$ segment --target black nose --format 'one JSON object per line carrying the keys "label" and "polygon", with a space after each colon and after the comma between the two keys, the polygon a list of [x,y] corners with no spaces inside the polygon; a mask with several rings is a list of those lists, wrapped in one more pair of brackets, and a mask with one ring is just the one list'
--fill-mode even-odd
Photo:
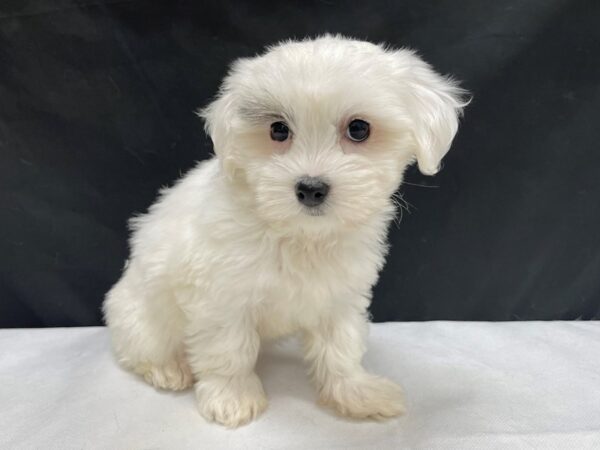
{"label": "black nose", "polygon": [[295,187],[296,196],[299,202],[306,206],[311,207],[317,206],[323,203],[330,189],[329,185],[318,178],[312,177],[305,177],[298,182]]}

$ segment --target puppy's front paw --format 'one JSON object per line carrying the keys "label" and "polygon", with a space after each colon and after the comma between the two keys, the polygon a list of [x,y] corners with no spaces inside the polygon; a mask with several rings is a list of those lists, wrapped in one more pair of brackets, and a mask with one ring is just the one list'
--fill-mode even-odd
{"label": "puppy's front paw", "polygon": [[403,393],[401,387],[389,380],[384,378],[367,374],[354,378],[342,378],[330,381],[320,392],[320,403],[334,408],[339,414],[354,418],[363,419],[368,418],[380,420],[400,415],[405,413]]}
{"label": "puppy's front paw", "polygon": [[266,409],[268,403],[261,383],[257,375],[253,373],[249,376],[225,377],[209,375],[203,377],[196,383],[195,387],[199,410],[202,416],[207,420],[216,422],[230,428],[241,426],[251,421]]}

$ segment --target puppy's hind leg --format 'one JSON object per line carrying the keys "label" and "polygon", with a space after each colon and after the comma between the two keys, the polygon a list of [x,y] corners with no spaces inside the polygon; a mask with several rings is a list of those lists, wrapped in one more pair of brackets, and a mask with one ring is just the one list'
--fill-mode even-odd
{"label": "puppy's hind leg", "polygon": [[186,359],[183,344],[184,317],[168,290],[156,289],[156,285],[151,289],[144,283],[136,272],[129,267],[120,280],[108,293],[103,307],[106,321],[111,333],[112,345],[119,362],[123,366],[142,376],[150,384],[158,388],[173,390],[180,390],[190,387],[193,383],[193,376]]}

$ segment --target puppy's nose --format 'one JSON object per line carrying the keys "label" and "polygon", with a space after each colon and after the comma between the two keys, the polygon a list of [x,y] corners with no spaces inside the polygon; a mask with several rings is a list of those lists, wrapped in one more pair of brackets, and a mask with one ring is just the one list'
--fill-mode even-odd
{"label": "puppy's nose", "polygon": [[296,196],[299,202],[306,206],[311,207],[317,206],[323,203],[330,189],[329,185],[320,179],[315,177],[304,177],[296,184],[295,189]]}

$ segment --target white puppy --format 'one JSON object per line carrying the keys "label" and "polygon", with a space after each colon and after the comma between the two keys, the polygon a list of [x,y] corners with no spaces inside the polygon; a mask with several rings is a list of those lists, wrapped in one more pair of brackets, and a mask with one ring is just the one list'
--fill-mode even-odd
{"label": "white puppy", "polygon": [[217,156],[198,165],[171,189],[165,189],[147,214],[132,219],[131,257],[122,277],[105,298],[104,310],[118,361],[158,388],[183,389],[194,384],[200,412],[205,418],[232,427],[248,422],[264,410],[268,402],[254,367],[262,340],[297,333],[303,341],[304,353],[322,402],[342,414],[357,418],[385,418],[403,413],[402,389],[389,380],[367,373],[361,364],[368,327],[368,309],[372,287],[385,260],[387,228],[395,213],[392,195],[400,185],[405,167],[416,160],[422,173],[435,174],[457,130],[459,116],[464,103],[462,90],[451,80],[437,74],[412,51],[390,49],[337,36],[324,36],[319,39],[281,43],[261,56],[235,61],[216,99],[202,113]]}

